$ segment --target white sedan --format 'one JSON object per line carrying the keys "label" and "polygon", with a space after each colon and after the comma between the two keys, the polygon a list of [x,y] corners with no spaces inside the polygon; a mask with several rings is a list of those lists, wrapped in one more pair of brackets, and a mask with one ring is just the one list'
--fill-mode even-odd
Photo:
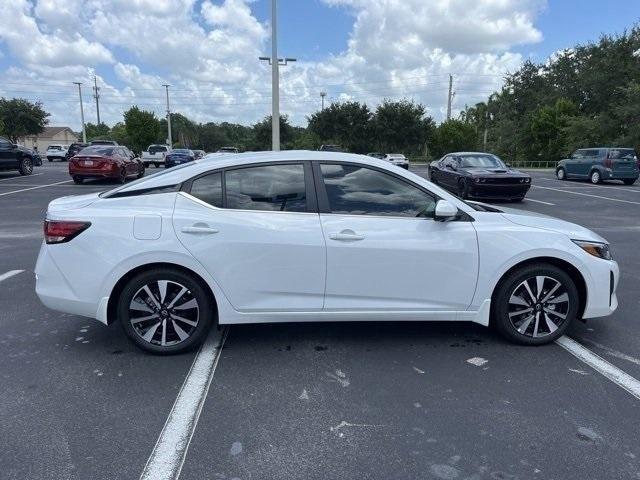
{"label": "white sedan", "polygon": [[102,193],[59,198],[49,204],[44,227],[45,238],[36,266],[36,293],[45,305],[58,311],[95,318],[106,325],[118,322],[137,345],[149,351],[164,354],[181,352],[202,342],[212,325],[269,322],[316,321],[428,321],[469,321],[495,328],[510,340],[525,344],[544,344],[560,336],[575,319],[610,315],[617,307],[616,289],[619,271],[605,239],[580,226],[546,216],[463,201],[417,175],[370,157],[330,152],[290,151],[208,156]]}

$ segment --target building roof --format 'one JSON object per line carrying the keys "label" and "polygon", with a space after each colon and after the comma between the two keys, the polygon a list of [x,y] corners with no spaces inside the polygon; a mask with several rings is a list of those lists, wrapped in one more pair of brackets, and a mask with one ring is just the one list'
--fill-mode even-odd
{"label": "building roof", "polygon": [[63,127],[44,127],[44,131],[40,134],[37,136],[44,137],[52,137],[57,134],[66,130],[68,130],[72,133],[74,133],[72,129],[71,128],[66,126],[61,126]]}

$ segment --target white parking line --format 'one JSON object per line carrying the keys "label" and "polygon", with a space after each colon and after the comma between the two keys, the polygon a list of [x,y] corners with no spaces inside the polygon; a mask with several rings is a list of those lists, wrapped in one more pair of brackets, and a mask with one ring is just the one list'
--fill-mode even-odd
{"label": "white parking line", "polygon": [[555,188],[538,186],[536,185],[532,185],[533,188],[543,189],[561,192],[563,193],[584,196],[602,199],[608,200],[616,202],[632,204],[636,205],[640,205],[640,202],[613,198],[579,192],[571,191]]}
{"label": "white parking line", "polygon": [[631,356],[611,348],[607,346],[585,338],[581,338],[580,340],[603,350],[609,355],[614,357],[628,361],[637,365],[640,365],[640,359]]}
{"label": "white parking line", "polygon": [[5,280],[21,273],[25,271],[23,270],[12,270],[0,275],[0,282],[4,281]]}
{"label": "white parking line", "polygon": [[176,399],[160,435],[141,475],[139,480],[174,480],[179,477],[191,439],[207,396],[208,391],[227,335],[228,329],[220,331],[214,328],[207,339],[198,352]]}
{"label": "white parking line", "polygon": [[529,201],[542,204],[553,206],[556,204],[544,201],[537,200],[530,198],[526,198],[526,201]]}
{"label": "white parking line", "polygon": [[49,187],[63,184],[72,182],[72,180],[67,180],[65,181],[57,182],[50,184],[43,185],[32,187],[22,189],[18,190],[14,190],[9,192],[0,193],[0,196],[4,196],[31,190]]}
{"label": "white parking line", "polygon": [[0,182],[11,180],[13,180],[23,178],[30,178],[36,176],[42,175],[44,173],[37,173],[35,174],[29,175],[28,177],[20,176],[15,176],[7,178],[0,179]]}
{"label": "white parking line", "polygon": [[599,356],[577,342],[566,336],[562,336],[556,340],[557,344],[601,374],[639,399],[640,399],[640,381],[614,366]]}
{"label": "white parking line", "polygon": [[[640,193],[640,189],[636,187],[619,185],[620,186],[608,185],[604,185],[600,184],[596,185],[590,183],[586,183],[582,184],[577,183],[565,184],[561,188],[585,189],[597,189],[606,188],[615,190],[620,191],[629,191],[637,193]],[[544,180],[554,182],[559,182],[555,179],[541,177],[539,180]]]}

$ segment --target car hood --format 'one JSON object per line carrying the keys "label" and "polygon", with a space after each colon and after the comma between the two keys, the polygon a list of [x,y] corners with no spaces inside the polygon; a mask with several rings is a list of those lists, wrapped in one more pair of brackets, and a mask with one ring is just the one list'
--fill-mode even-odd
{"label": "car hood", "polygon": [[510,208],[499,208],[501,215],[512,223],[524,226],[542,229],[564,234],[575,240],[585,240],[608,243],[606,239],[586,228],[579,225],[539,213]]}
{"label": "car hood", "polygon": [[461,171],[467,172],[472,175],[493,175],[522,176],[524,177],[529,176],[517,170],[510,169],[494,168],[482,168],[475,167],[471,168],[460,168]]}
{"label": "car hood", "polygon": [[54,213],[58,211],[82,208],[91,204],[99,199],[99,193],[90,193],[88,194],[60,197],[50,202],[48,206],[48,212]]}

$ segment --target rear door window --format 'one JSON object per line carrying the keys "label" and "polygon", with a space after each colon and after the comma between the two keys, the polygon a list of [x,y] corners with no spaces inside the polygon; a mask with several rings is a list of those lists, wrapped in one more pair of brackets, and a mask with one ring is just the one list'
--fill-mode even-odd
{"label": "rear door window", "polygon": [[193,196],[215,207],[222,208],[223,204],[222,183],[222,175],[220,172],[216,172],[197,178],[192,181],[190,193]]}

